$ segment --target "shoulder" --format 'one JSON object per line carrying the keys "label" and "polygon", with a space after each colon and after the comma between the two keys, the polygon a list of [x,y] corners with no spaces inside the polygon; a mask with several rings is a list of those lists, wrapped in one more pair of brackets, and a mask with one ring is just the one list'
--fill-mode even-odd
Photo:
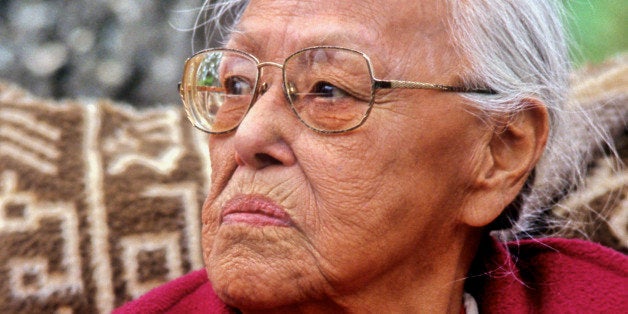
{"label": "shoulder", "polygon": [[529,294],[543,309],[552,312],[593,310],[608,313],[625,310],[628,305],[628,257],[621,253],[594,243],[575,239],[548,238],[537,240],[527,240],[520,243],[510,245],[510,252],[516,260],[521,278],[530,288]]}
{"label": "shoulder", "polygon": [[112,312],[118,314],[125,313],[230,313],[227,306],[216,296],[209,281],[205,270],[198,270],[171,281],[150,291],[138,299],[130,302]]}
{"label": "shoulder", "polygon": [[526,240],[510,243],[505,246],[495,243],[490,258],[491,263],[486,266],[480,294],[484,308],[498,313],[510,307],[517,312],[523,308],[533,312],[588,312],[592,310],[596,312],[620,312],[628,308],[628,270],[628,257],[621,253],[594,243],[581,240],[553,238]]}
{"label": "shoulder", "polygon": [[589,277],[599,280],[599,276],[626,280],[628,276],[628,256],[619,252],[592,242],[576,239],[551,238],[533,239],[510,243],[508,245],[510,253],[520,267],[531,267],[536,268],[540,267],[547,270],[551,269],[553,272],[546,274],[555,276],[577,270],[579,273],[577,278],[569,278],[576,280],[580,278],[587,281]]}

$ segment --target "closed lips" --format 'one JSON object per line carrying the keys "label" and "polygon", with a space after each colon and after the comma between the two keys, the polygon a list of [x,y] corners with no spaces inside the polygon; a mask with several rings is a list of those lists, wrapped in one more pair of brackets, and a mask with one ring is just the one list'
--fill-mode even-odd
{"label": "closed lips", "polygon": [[241,195],[233,198],[225,203],[222,209],[221,218],[221,225],[242,224],[246,224],[254,226],[292,226],[292,222],[289,216],[283,208],[267,197],[260,195]]}

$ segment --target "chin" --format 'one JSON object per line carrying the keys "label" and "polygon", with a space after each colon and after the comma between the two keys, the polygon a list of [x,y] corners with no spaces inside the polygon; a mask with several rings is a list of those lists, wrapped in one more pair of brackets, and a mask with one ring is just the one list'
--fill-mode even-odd
{"label": "chin", "polygon": [[230,226],[226,228],[221,228],[215,236],[211,238],[212,242],[203,244],[212,248],[205,253],[205,261],[210,282],[218,296],[226,303],[239,309],[260,310],[284,307],[299,303],[316,298],[316,284],[318,276],[311,272],[317,267],[311,266],[311,257],[306,251],[298,249],[290,239],[290,230],[266,228],[251,228],[244,226]]}
{"label": "chin", "polygon": [[208,264],[207,269],[211,283],[218,297],[226,303],[242,310],[265,310],[286,307],[304,302],[311,297],[300,296],[300,291],[308,291],[306,287],[301,286],[299,279],[291,278],[288,274],[294,274],[294,270],[288,269],[274,265],[266,265],[250,260],[243,256],[236,262],[221,262]]}
{"label": "chin", "polygon": [[224,301],[225,303],[242,310],[261,310],[275,308],[290,303],[290,300],[284,295],[279,295],[263,282],[253,282],[244,275],[240,276],[231,276],[223,274],[219,275],[211,274],[210,277],[214,290],[220,299]]}

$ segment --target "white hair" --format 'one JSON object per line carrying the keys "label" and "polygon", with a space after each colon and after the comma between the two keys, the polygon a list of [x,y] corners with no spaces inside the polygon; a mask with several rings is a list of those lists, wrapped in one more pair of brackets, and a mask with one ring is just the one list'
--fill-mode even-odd
{"label": "white hair", "polygon": [[[473,0],[466,1],[448,0],[450,35],[461,59],[469,61],[467,71],[462,74],[463,84],[469,87],[488,88],[498,92],[494,95],[476,94],[463,94],[489,117],[494,114],[510,114],[525,110],[530,98],[539,100],[546,105],[550,118],[550,133],[545,151],[523,190],[517,198],[491,226],[492,229],[508,229],[500,235],[510,239],[543,234],[548,230],[553,230],[562,223],[547,217],[549,209],[569,193],[582,185],[587,161],[591,161],[592,147],[599,148],[610,143],[608,133],[597,125],[594,112],[582,110],[576,102],[568,98],[569,78],[572,68],[569,56],[569,42],[564,27],[564,9],[559,0]],[[216,42],[223,41],[233,29],[248,4],[249,0],[206,0],[196,25],[210,31],[206,35],[208,41]],[[585,137],[595,145],[581,143]]]}
{"label": "white hair", "polygon": [[244,11],[248,5],[249,0],[205,0],[202,6],[194,27],[193,42],[197,30],[203,28],[205,31],[205,42],[210,45],[214,44],[223,45],[228,37],[235,29],[234,27],[238,22]]}
{"label": "white hair", "polygon": [[464,95],[487,113],[513,113],[526,109],[526,98],[538,99],[547,107],[550,118],[550,132],[545,151],[535,169],[535,175],[531,177],[514,205],[517,214],[508,213],[496,228],[510,227],[510,238],[541,235],[551,230],[558,231],[566,223],[548,215],[550,208],[571,192],[582,186],[587,162],[591,161],[594,151],[605,145],[611,147],[608,133],[599,125],[594,111],[583,109],[575,99],[569,98],[570,76],[572,68],[569,56],[569,38],[564,29],[565,16],[564,9],[559,1],[516,0],[481,0],[467,1],[449,0],[451,11],[450,25],[453,39],[460,55],[468,60],[469,67],[463,77],[469,85],[479,84],[494,90],[498,93],[489,97],[470,94]]}

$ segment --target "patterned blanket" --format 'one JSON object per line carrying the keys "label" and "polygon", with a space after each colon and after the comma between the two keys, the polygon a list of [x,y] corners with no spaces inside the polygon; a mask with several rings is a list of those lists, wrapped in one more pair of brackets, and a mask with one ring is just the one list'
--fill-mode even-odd
{"label": "patterned blanket", "polygon": [[107,313],[114,307],[142,294],[155,286],[203,266],[200,248],[200,208],[209,184],[209,161],[204,136],[191,128],[177,105],[141,111],[107,101],[57,102],[34,98],[18,87],[0,84],[0,244],[0,313],[30,312],[87,313]]}
{"label": "patterned blanket", "polygon": [[[112,309],[158,285],[202,266],[200,247],[200,208],[209,185],[210,167],[204,135],[192,129],[178,104],[142,110],[104,100],[55,101],[37,98],[15,85],[0,82],[0,245],[0,313],[107,313]],[[574,193],[562,202],[576,211],[564,211],[561,205],[552,214],[583,221],[579,228],[565,229],[561,235],[572,237],[585,237],[628,253],[628,171],[612,172],[606,165],[607,156],[592,162],[589,188]],[[628,162],[628,135],[626,131],[628,84],[628,63],[624,58],[605,67],[587,70],[587,79],[577,86],[583,93],[575,95],[593,104],[613,103],[616,108],[609,127],[617,137],[624,162]],[[615,90],[614,94],[605,92],[610,88]]]}

